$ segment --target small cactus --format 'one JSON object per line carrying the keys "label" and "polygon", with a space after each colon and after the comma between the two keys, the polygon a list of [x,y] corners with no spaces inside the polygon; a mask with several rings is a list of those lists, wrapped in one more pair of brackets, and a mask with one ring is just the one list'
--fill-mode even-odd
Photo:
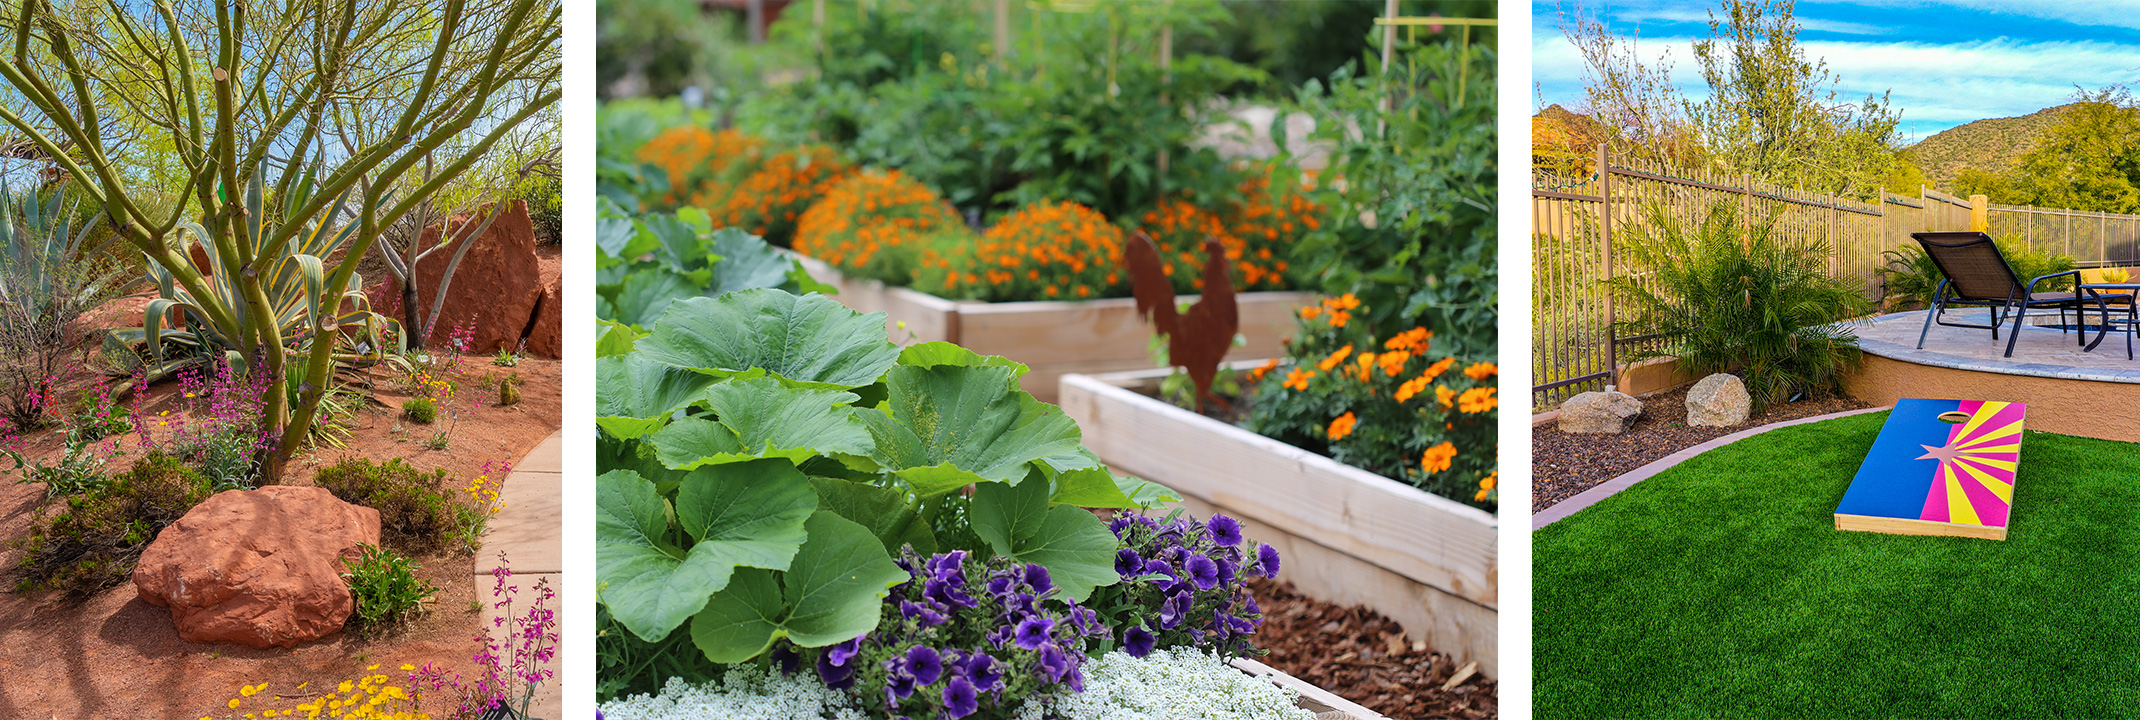
{"label": "small cactus", "polygon": [[516,373],[509,376],[501,378],[498,383],[498,406],[503,407],[515,405],[521,401],[521,393],[519,387],[522,381]]}

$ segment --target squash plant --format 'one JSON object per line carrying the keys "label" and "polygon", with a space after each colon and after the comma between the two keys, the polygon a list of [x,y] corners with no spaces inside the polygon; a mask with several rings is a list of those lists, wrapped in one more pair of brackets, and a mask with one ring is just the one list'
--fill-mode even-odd
{"label": "squash plant", "polygon": [[777,287],[797,292],[832,292],[832,288],[813,281],[794,259],[785,256],[758,237],[736,228],[713,229],[708,214],[697,208],[685,208],[673,213],[652,213],[633,217],[605,198],[599,201],[597,228],[597,318],[638,326],[658,319],[671,301],[682,297],[713,296],[744,288]]}
{"label": "squash plant", "polygon": [[[826,647],[872,631],[887,591],[910,577],[893,559],[904,545],[923,553],[963,549],[1045,566],[1065,599],[1080,600],[1120,580],[1113,565],[1119,541],[1105,523],[1083,508],[1140,508],[1180,499],[1157,485],[1112,475],[1083,445],[1074,420],[1018,388],[1026,366],[940,342],[901,348],[888,341],[883,313],[859,314],[824,296],[758,288],[668,301],[649,332],[604,320],[598,348],[598,576],[600,600],[609,615],[640,640],[657,644],[687,624],[692,643],[712,662],[735,663],[758,657],[782,637],[801,647]],[[659,251],[610,253],[619,259]]]}

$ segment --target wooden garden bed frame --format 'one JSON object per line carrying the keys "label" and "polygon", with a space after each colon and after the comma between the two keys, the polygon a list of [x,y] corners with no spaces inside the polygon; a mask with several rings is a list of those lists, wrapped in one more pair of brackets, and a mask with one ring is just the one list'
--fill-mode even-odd
{"label": "wooden garden bed frame", "polygon": [[[1458,662],[1477,660],[1484,675],[1497,678],[1497,518],[1489,513],[1177,407],[1144,394],[1171,371],[1158,369],[1097,375],[1069,374],[1061,379],[1060,406],[1082,427],[1084,444],[1118,471],[1166,485],[1183,495],[1189,511],[1203,516],[1216,509],[1243,520],[1245,534],[1276,547],[1283,556],[1282,577],[1308,596],[1339,604],[1365,604],[1405,627],[1408,637],[1455,656]],[[1233,364],[1252,368],[1254,361]]]}
{"label": "wooden garden bed frame", "polygon": [[[874,280],[850,278],[820,260],[796,255],[811,277],[838,289],[833,297],[855,311],[887,313],[887,328],[894,342],[906,344],[939,340],[953,342],[982,355],[1000,355],[1028,365],[1032,371],[1022,378],[1022,388],[1044,402],[1055,402],[1060,377],[1072,373],[1102,373],[1153,367],[1150,326],[1136,314],[1134,298],[994,303],[950,300]],[[1314,294],[1299,292],[1252,292],[1238,294],[1239,331],[1247,343],[1227,354],[1230,360],[1271,357],[1283,354],[1283,339],[1291,335],[1298,306],[1314,303]],[[1196,296],[1180,298],[1185,304],[1197,301]]]}

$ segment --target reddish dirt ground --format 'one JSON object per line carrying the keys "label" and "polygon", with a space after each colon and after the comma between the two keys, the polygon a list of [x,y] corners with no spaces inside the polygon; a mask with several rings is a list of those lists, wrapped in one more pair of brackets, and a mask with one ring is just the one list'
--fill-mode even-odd
{"label": "reddish dirt ground", "polygon": [[[140,601],[130,582],[80,602],[49,592],[0,591],[0,718],[157,718],[240,717],[244,712],[295,706],[342,681],[359,679],[373,663],[399,685],[402,664],[436,663],[464,675],[472,673],[479,629],[473,557],[434,555],[417,558],[421,576],[440,589],[429,611],[405,628],[371,639],[340,633],[286,650],[188,643],[178,638],[167,610]],[[451,406],[459,416],[430,427],[403,423],[396,414],[408,391],[383,367],[368,373],[375,399],[354,417],[347,449],[324,448],[292,459],[285,482],[307,486],[314,471],[346,457],[403,458],[420,469],[447,469],[449,490],[460,490],[488,461],[516,461],[561,425],[561,363],[556,360],[524,358],[516,368],[494,367],[490,355],[465,358],[466,380]],[[27,536],[45,504],[43,484],[18,484],[9,472],[0,488],[0,568],[10,589],[21,552],[16,543]],[[141,298],[116,300],[91,321],[111,325],[139,325]],[[152,386],[143,406],[147,415],[179,410],[176,382]],[[523,401],[515,407],[496,407],[495,378],[516,371],[523,380]],[[61,446],[57,432],[46,430],[27,438],[32,457],[57,457]],[[268,689],[234,712],[226,706],[242,685],[264,683]],[[101,377],[79,369],[64,382],[63,400]],[[448,449],[427,450],[421,441],[437,428],[451,429]],[[131,435],[120,440],[122,451],[138,455]],[[288,697],[265,705],[262,699],[280,694]]]}

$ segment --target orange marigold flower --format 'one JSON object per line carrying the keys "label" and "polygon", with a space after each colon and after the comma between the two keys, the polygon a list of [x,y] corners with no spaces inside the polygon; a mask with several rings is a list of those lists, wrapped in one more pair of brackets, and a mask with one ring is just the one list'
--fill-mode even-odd
{"label": "orange marigold flower", "polygon": [[1404,382],[1393,396],[1400,403],[1407,401],[1412,397],[1425,390],[1432,380],[1424,377],[1419,377]]}
{"label": "orange marigold flower", "polygon": [[1353,413],[1349,411],[1330,422],[1327,433],[1330,440],[1334,441],[1342,439],[1351,433],[1358,421]]}
{"label": "orange marigold flower", "polygon": [[1294,367],[1288,375],[1282,386],[1291,389],[1305,391],[1308,386],[1308,381],[1316,375],[1315,371]]}
{"label": "orange marigold flower", "polygon": [[1318,363],[1318,367],[1325,372],[1330,371],[1345,360],[1353,351],[1353,345],[1347,344],[1323,360]]}
{"label": "orange marigold flower", "polygon": [[1251,381],[1259,381],[1264,377],[1272,370],[1276,369],[1280,363],[1279,359],[1273,358],[1250,372]]}
{"label": "orange marigold flower", "polygon": [[1482,387],[1464,391],[1459,399],[1459,409],[1466,413],[1482,413],[1495,409],[1498,405],[1498,401],[1495,396],[1496,388],[1490,387]]}
{"label": "orange marigold flower", "polygon": [[1451,442],[1446,441],[1425,451],[1422,458],[1423,471],[1428,474],[1432,474],[1449,469],[1457,452],[1455,448]]}
{"label": "orange marigold flower", "polygon": [[1483,381],[1497,374],[1497,366],[1490,362],[1479,362],[1466,368],[1464,374],[1474,380]]}
{"label": "orange marigold flower", "polygon": [[1377,357],[1377,362],[1386,376],[1394,377],[1400,374],[1411,356],[1410,352],[1403,350],[1395,350],[1383,354]]}
{"label": "orange marigold flower", "polygon": [[1337,328],[1345,327],[1351,316],[1351,313],[1341,310],[1335,310],[1330,313],[1330,323],[1332,327]]}
{"label": "orange marigold flower", "polygon": [[1453,400],[1458,396],[1457,392],[1443,385],[1436,385],[1436,392],[1437,400],[1445,411],[1453,407]]}
{"label": "orange marigold flower", "polygon": [[1393,350],[1403,349],[1414,354],[1424,354],[1429,348],[1429,341],[1434,333],[1422,327],[1416,327],[1392,337],[1385,342],[1385,348]]}
{"label": "orange marigold flower", "polygon": [[1431,381],[1436,378],[1455,364],[1455,358],[1446,358],[1431,365],[1423,371],[1422,377]]}
{"label": "orange marigold flower", "polygon": [[1481,479],[1480,485],[1481,491],[1489,491],[1495,489],[1497,482],[1497,471],[1490,472]]}
{"label": "orange marigold flower", "polygon": [[1370,371],[1374,366],[1377,359],[1376,353],[1363,351],[1357,356],[1356,361],[1358,368],[1357,375],[1361,380],[1365,381]]}
{"label": "orange marigold flower", "polygon": [[1306,306],[1299,309],[1300,318],[1312,320],[1317,318],[1321,313],[1321,308],[1314,306]]}

